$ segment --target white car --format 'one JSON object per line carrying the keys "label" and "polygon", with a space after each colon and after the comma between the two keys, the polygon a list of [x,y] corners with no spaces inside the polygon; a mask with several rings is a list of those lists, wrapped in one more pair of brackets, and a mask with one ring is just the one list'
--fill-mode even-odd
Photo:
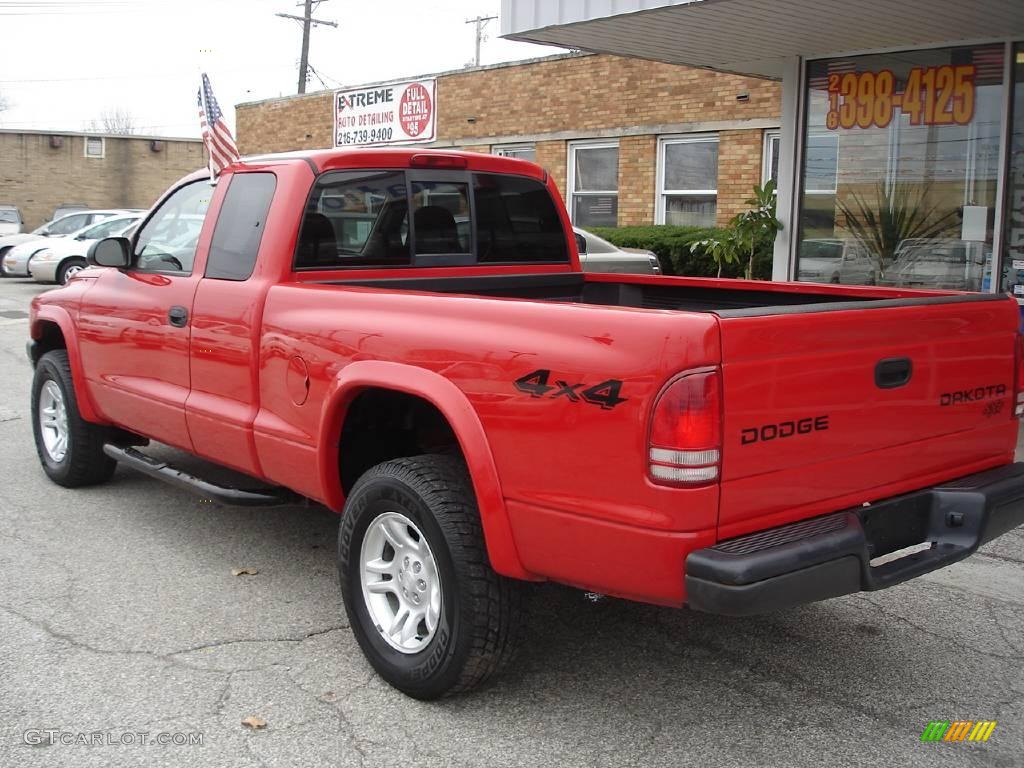
{"label": "white car", "polygon": [[875,284],[877,277],[875,262],[867,248],[860,242],[853,239],[831,238],[812,238],[801,241],[798,280],[802,281],[856,285]]}
{"label": "white car", "polygon": [[9,205],[0,205],[0,235],[9,235],[21,233],[23,224],[20,212],[17,207]]}
{"label": "white car", "polygon": [[87,266],[86,255],[90,246],[97,240],[104,238],[123,235],[139,221],[141,214],[133,214],[128,216],[117,216],[89,226],[66,238],[61,238],[46,242],[43,247],[32,256],[28,266],[32,277],[38,282],[66,284],[69,279]]}
{"label": "white car", "polygon": [[121,209],[93,210],[73,213],[45,224],[32,232],[0,237],[0,267],[4,277],[29,276],[28,262],[35,253],[45,247],[47,238],[66,237],[76,233],[85,227],[114,216],[122,216],[135,213],[138,211]]}

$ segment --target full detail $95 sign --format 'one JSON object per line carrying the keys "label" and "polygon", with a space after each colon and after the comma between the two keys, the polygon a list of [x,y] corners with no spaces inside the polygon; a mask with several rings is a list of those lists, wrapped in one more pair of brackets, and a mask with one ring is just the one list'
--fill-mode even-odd
{"label": "full detail $95 sign", "polygon": [[421,80],[335,91],[335,147],[401,144],[433,141],[436,137],[436,79]]}
{"label": "full detail $95 sign", "polygon": [[826,116],[826,126],[829,130],[874,127],[886,128],[893,119],[898,108],[909,117],[910,125],[966,125],[973,119],[975,108],[975,82],[976,68],[973,64],[957,66],[916,67],[911,69],[904,82],[899,82],[892,71],[833,73],[828,76],[829,111]]}

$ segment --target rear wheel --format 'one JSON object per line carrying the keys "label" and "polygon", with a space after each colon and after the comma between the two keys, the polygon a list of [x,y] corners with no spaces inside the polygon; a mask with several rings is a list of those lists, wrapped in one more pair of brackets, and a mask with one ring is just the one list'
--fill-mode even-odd
{"label": "rear wheel", "polygon": [[56,274],[56,282],[61,285],[65,284],[77,273],[86,268],[87,264],[85,258],[75,257],[66,260],[61,264]]}
{"label": "rear wheel", "polygon": [[461,457],[426,455],[384,462],[367,471],[355,485],[347,501],[339,532],[338,565],[343,597],[351,628],[370,663],[386,681],[414,698],[431,699],[471,688],[492,677],[510,661],[517,647],[521,621],[522,585],[495,573],[490,567],[471,483]]}
{"label": "rear wheel", "polygon": [[36,449],[44,470],[51,480],[65,487],[76,487],[101,483],[109,479],[116,468],[116,462],[102,451],[108,436],[107,428],[85,421],[80,415],[75,395],[69,361],[66,350],[54,350],[43,355],[37,364],[32,389],[32,418]]}

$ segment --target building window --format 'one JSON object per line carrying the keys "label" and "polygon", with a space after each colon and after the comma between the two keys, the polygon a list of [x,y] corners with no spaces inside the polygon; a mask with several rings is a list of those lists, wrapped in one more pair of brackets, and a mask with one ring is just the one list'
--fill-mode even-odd
{"label": "building window", "polygon": [[104,137],[85,137],[85,143],[84,156],[88,158],[93,158],[102,159],[105,155],[105,141]]}
{"label": "building window", "polygon": [[534,144],[518,144],[514,145],[497,146],[493,148],[493,153],[497,155],[502,156],[525,160],[532,162],[536,162],[536,149]]}
{"label": "building window", "polygon": [[778,179],[779,157],[780,150],[781,136],[779,131],[766,131],[764,137],[764,146],[762,176],[762,184],[766,183],[770,181],[774,182],[777,189]]}
{"label": "building window", "polygon": [[673,225],[701,227],[712,227],[716,224],[719,144],[717,135],[701,135],[697,136],[662,138],[659,143],[659,190],[658,223]]}
{"label": "building window", "polygon": [[600,226],[613,227],[617,225],[618,187],[618,158],[619,150],[617,142],[588,142],[569,144],[569,184],[570,212],[572,223],[582,227],[593,227]]}
{"label": "building window", "polygon": [[920,50],[808,62],[801,195],[799,215],[797,276],[804,280],[944,289],[991,290],[994,231],[1001,136],[1005,48],[1004,44]]}

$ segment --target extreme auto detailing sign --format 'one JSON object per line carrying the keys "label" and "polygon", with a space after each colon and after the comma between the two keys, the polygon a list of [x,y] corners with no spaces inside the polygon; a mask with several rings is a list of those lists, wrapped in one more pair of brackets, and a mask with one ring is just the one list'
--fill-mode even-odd
{"label": "extreme auto detailing sign", "polygon": [[436,79],[423,80],[339,91],[335,93],[335,134],[337,147],[412,143],[434,141],[436,125]]}

